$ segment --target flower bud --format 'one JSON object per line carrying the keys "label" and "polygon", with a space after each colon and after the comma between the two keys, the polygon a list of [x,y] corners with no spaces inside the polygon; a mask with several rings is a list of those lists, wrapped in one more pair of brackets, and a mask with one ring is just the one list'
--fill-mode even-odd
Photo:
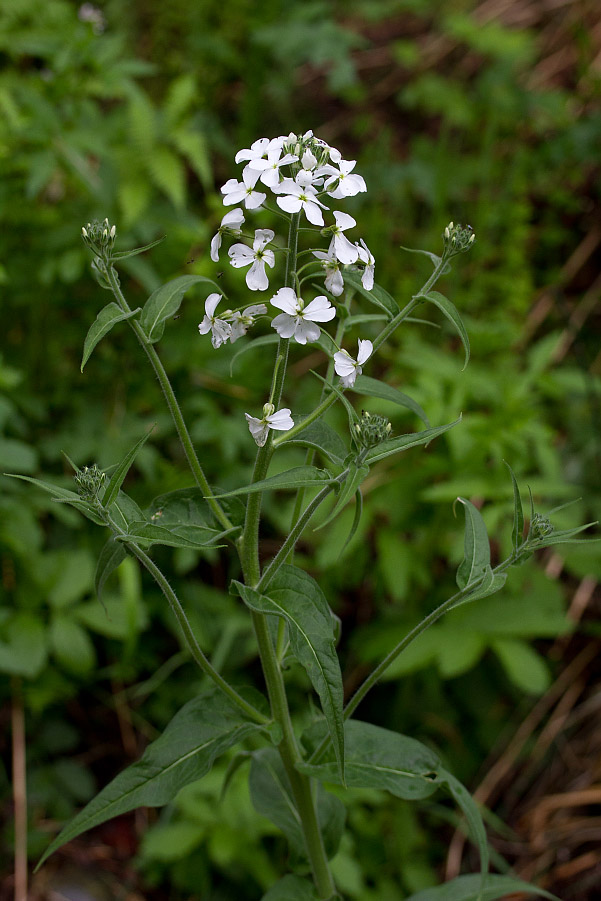
{"label": "flower bud", "polygon": [[74,479],[79,495],[84,499],[88,501],[98,501],[100,492],[104,485],[106,475],[95,463],[91,467],[84,467],[76,472]]}
{"label": "flower bud", "polygon": [[550,520],[542,514],[538,513],[534,513],[530,527],[530,534],[534,539],[538,539],[547,537],[554,531],[554,527]]}
{"label": "flower bud", "polygon": [[466,252],[470,249],[475,239],[475,235],[471,226],[456,225],[451,221],[445,228],[443,236],[444,246],[443,259],[449,259],[458,254]]}
{"label": "flower bud", "polygon": [[272,415],[275,411],[275,406],[271,403],[266,403],[263,407],[263,417],[265,420],[268,416]]}
{"label": "flower bud", "polygon": [[96,220],[92,222],[88,222],[86,226],[82,228],[82,238],[87,247],[97,256],[106,261],[110,260],[113,247],[115,242],[116,232],[116,226],[110,224],[108,218],[105,218],[102,223]]}
{"label": "flower bud", "polygon": [[392,427],[390,422],[384,417],[363,411],[361,421],[355,424],[355,437],[359,444],[366,448],[374,447],[386,440],[390,437]]}

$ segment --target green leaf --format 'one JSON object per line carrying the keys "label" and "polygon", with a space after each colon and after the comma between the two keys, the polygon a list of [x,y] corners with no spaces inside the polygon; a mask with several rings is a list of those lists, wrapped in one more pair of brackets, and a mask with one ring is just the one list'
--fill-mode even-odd
{"label": "green leaf", "polygon": [[93,645],[86,630],[71,618],[64,615],[57,615],[52,618],[50,626],[49,635],[51,649],[56,660],[62,668],[72,675],[83,676],[87,674],[94,668],[96,661],[96,656]]}
{"label": "green leaf", "polygon": [[24,442],[16,439],[12,439],[0,438],[0,471],[8,469],[12,470],[16,470],[22,473],[30,473],[36,471],[38,467],[38,456],[36,450]]}
{"label": "green leaf", "polygon": [[543,694],[549,686],[551,681],[551,675],[545,660],[524,640],[509,638],[501,638],[492,642],[491,646],[499,658],[508,677],[519,689],[533,695]]}
{"label": "green leaf", "polygon": [[400,308],[394,299],[385,289],[375,283],[371,292],[363,287],[360,274],[351,270],[345,269],[344,276],[345,285],[349,285],[369,301],[383,310],[388,314],[390,320],[400,312]]}
{"label": "green leaf", "polygon": [[[307,426],[297,435],[288,440],[284,437],[281,445],[292,445],[309,447],[322,453],[332,462],[341,466],[348,453],[348,449],[343,440],[324,420],[318,419]],[[295,425],[301,424],[306,417],[294,415]]]}
{"label": "green leaf", "polygon": [[574,536],[589,528],[598,525],[598,521],[594,521],[571,529],[553,531],[550,535],[537,539],[530,539],[528,547],[532,550],[536,550],[558,544],[586,544],[590,542],[601,540],[601,538],[575,539]]}
{"label": "green leaf", "polygon": [[430,427],[430,423],[426,414],[419,404],[411,398],[394,388],[381,381],[360,374],[356,379],[355,384],[349,390],[353,391],[361,395],[370,396],[387,400],[411,410],[422,420],[427,427]]}
{"label": "green leaf", "polygon": [[267,490],[290,489],[303,487],[322,486],[333,483],[334,479],[328,471],[307,465],[293,468],[277,475],[256,482],[238,489],[221,494],[214,494],[219,499],[260,492]]}
{"label": "green leaf", "polygon": [[299,876],[293,875],[286,875],[273,886],[269,890],[260,901],[317,901],[317,896],[312,882]]}
{"label": "green leaf", "polygon": [[45,623],[34,614],[27,611],[19,611],[10,619],[4,630],[4,640],[0,642],[0,672],[30,678],[36,678],[42,671],[47,661],[47,637]]}
{"label": "green leaf", "polygon": [[[420,249],[413,249],[400,245],[400,249],[404,250],[407,252],[426,256],[430,259],[435,269],[439,266],[442,261],[441,257],[431,252]],[[443,269],[440,275],[447,273],[452,268],[448,262]]]}
{"label": "green leaf", "polygon": [[472,839],[477,846],[480,854],[481,870],[480,884],[483,889],[489,867],[489,850],[485,826],[479,808],[468,790],[450,773],[440,766],[437,777],[437,783],[448,788],[455,801],[466,817]]}
{"label": "green leaf", "polygon": [[193,284],[206,283],[215,288],[217,292],[222,293],[216,283],[207,277],[196,275],[184,275],[170,281],[163,285],[153,292],[144,305],[140,318],[140,323],[151,343],[156,343],[163,335],[166,320],[174,316],[179,309],[184,295]]}
{"label": "green leaf", "polygon": [[469,360],[470,354],[470,346],[468,334],[464,324],[456,307],[450,300],[440,293],[436,291],[432,291],[424,295],[416,295],[417,298],[426,300],[438,307],[455,328],[461,338],[465,352],[465,360],[463,369],[465,369]]}
{"label": "green leaf", "polygon": [[146,547],[157,544],[173,547],[193,548],[220,547],[214,544],[235,529],[219,532],[214,529],[203,526],[191,525],[173,525],[168,528],[143,521],[134,521],[129,523],[127,534],[116,536],[119,542],[140,544]]}
{"label": "green leaf", "polygon": [[484,598],[496,593],[504,586],[507,577],[507,573],[494,573],[489,564],[485,569],[484,577],[480,583],[469,593],[465,595],[450,609],[454,609],[467,603]]}
{"label": "green leaf", "polygon": [[121,309],[116,302],[111,302],[98,313],[87,334],[84,343],[83,355],[80,370],[83,372],[85,365],[97,344],[113,327],[118,322],[132,318],[140,312],[140,308],[128,312]]}
{"label": "green leaf", "polygon": [[116,542],[112,536],[105,544],[101,550],[97,563],[94,580],[95,589],[98,600],[102,602],[102,595],[105,583],[109,577],[117,568],[126,557],[127,553],[122,543]]}
{"label": "green leaf", "polygon": [[109,508],[116,500],[122,485],[139,451],[149,438],[154,428],[154,426],[148,431],[142,437],[126,455],[117,466],[104,492],[102,502],[105,507]]}
{"label": "green leaf", "polygon": [[[438,774],[441,770],[440,760],[434,752],[414,739],[368,723],[350,719],[345,724],[345,780],[348,787],[381,789],[406,800],[426,799],[436,791]],[[339,769],[334,759],[333,749],[329,744],[320,763],[314,764],[302,763],[297,765],[301,771],[322,781],[341,785]],[[317,722],[303,734],[303,740],[310,748],[317,747],[326,735],[325,723]]]}
{"label": "green leaf", "polygon": [[519,489],[515,475],[510,465],[505,461],[511,477],[513,489],[514,503],[514,520],[512,534],[512,538],[513,548],[516,553],[519,549],[523,541],[524,525],[524,518],[522,504]]}
{"label": "green leaf", "polygon": [[313,685],[320,698],[333,743],[341,781],[344,785],[344,737],[342,711],[343,699],[342,677],[335,647],[332,615],[325,597],[316,581],[305,572],[290,565],[283,565],[268,587],[266,594],[262,594],[238,582],[233,582],[233,587],[251,609],[284,618],[289,623],[291,648],[294,655],[306,670]]}
{"label": "green leaf", "polygon": [[350,531],[340,552],[339,556],[341,556],[353,538],[358,528],[361,518],[363,510],[363,497],[360,489],[358,489],[355,494],[355,508],[353,520]]}
{"label": "green leaf", "polygon": [[349,473],[345,481],[343,482],[333,509],[327,517],[315,530],[316,531],[328,525],[342,510],[350,500],[352,496],[357,493],[361,484],[369,473],[369,467],[365,465],[358,466],[353,461],[349,465]]}
{"label": "green leaf", "polygon": [[160,244],[165,239],[165,235],[146,245],[126,251],[118,252],[112,254],[112,259],[113,261],[125,259],[142,253]]}
{"label": "green leaf", "polygon": [[442,885],[428,888],[410,896],[406,901],[480,901],[495,901],[513,893],[520,892],[531,894],[554,901],[561,901],[555,895],[512,876],[506,875],[488,874],[483,889],[480,875],[472,874],[458,877]]}
{"label": "green leaf", "polygon": [[456,581],[459,588],[463,589],[481,577],[490,565],[490,545],[486,528],[484,521],[478,509],[468,500],[458,496],[458,501],[464,505],[465,514],[464,558],[457,571]]}
{"label": "green leaf", "polygon": [[[156,497],[146,511],[148,519],[156,524],[163,525],[195,525],[221,529],[201,489],[194,487],[172,491]],[[226,501],[224,505],[225,510],[231,521],[237,526],[244,523],[245,509],[243,503],[237,499]]]}
{"label": "green leaf", "polygon": [[[298,854],[306,858],[307,852],[300,817],[297,810],[291,786],[280,756],[275,748],[263,748],[253,754],[250,772],[249,785],[252,802],[257,812],[269,819],[284,833],[292,849]],[[332,857],[336,852],[344,827],[346,809],[340,800],[325,790],[322,785],[318,785],[316,796],[317,817],[322,833],[327,856]]]}
{"label": "green leaf", "polygon": [[105,523],[94,510],[92,506],[81,498],[78,494],[69,490],[35,478],[23,475],[10,473],[3,473],[8,477],[20,479],[31,483],[51,494],[56,502],[67,503],[80,511],[88,518],[98,525],[104,525]]}
{"label": "green leaf", "polygon": [[369,451],[366,458],[366,462],[370,465],[391,455],[419,445],[426,445],[432,440],[455,426],[461,422],[461,415],[456,421],[444,425],[419,432],[388,439]]}
{"label": "green leaf", "polygon": [[140,760],[122,772],[107,786],[67,825],[50,845],[39,862],[38,867],[59,847],[89,829],[112,818],[141,806],[162,806],[173,800],[181,788],[201,778],[209,771],[216,757],[249,735],[257,732],[261,727],[245,718],[243,712],[236,706],[216,687],[188,702],[175,716],[158,739],[149,745]]}
{"label": "green leaf", "polygon": [[122,491],[119,491],[116,499],[111,509],[111,516],[120,529],[127,531],[129,527],[130,523],[137,522],[146,521],[145,515],[136,502]]}

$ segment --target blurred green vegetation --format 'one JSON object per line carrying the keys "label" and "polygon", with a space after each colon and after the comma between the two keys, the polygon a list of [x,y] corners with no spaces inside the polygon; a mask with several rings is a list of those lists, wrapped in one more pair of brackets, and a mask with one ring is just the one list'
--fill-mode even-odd
{"label": "blurred green vegetation", "polygon": [[[0,287],[4,322],[0,374],[0,471],[50,475],[68,486],[70,469],[61,450],[79,465],[115,463],[152,421],[157,425],[127,488],[140,504],[190,481],[159,390],[127,329],[115,329],[79,375],[83,337],[105,299],[90,274],[79,228],[95,216],[117,222],[122,249],[167,236],[152,253],[126,261],[121,281],[133,307],[169,277],[192,272],[216,277],[207,246],[223,212],[218,188],[233,172],[233,153],[259,137],[310,129],[357,161],[369,191],[348,205],[377,261],[376,279],[400,300],[413,295],[429,271],[399,245],[439,250],[441,230],[449,220],[471,222],[479,240],[442,283],[468,324],[474,356],[464,373],[455,336],[412,324],[383,351],[381,364],[437,425],[463,412],[463,424],[425,450],[376,469],[366,485],[366,508],[359,532],[340,560],[350,511],[326,533],[308,533],[298,558],[315,573],[343,622],[342,654],[349,687],[426,612],[447,595],[462,551],[462,522],[453,518],[452,503],[458,493],[478,501],[501,554],[509,542],[510,486],[503,460],[549,505],[583,495],[583,502],[564,513],[566,526],[601,518],[601,329],[594,255],[599,245],[601,86],[594,35],[600,13],[566,4],[519,19],[517,0],[503,19],[473,0],[238,1],[108,0],[97,7],[60,0],[4,0],[0,13]],[[24,691],[28,736],[30,856],[38,856],[53,829],[126,763],[198,689],[198,676],[180,648],[178,632],[154,587],[126,560],[106,595],[106,615],[93,596],[94,562],[105,536],[24,483],[2,477],[0,651],[1,697],[7,723],[12,699]],[[550,684],[560,663],[544,659],[548,641],[573,629],[565,611],[576,582],[586,574],[601,579],[598,545],[566,551],[561,582],[544,574],[548,559],[527,564],[500,595],[454,612],[411,647],[361,712],[362,717],[412,735],[436,747],[468,785],[500,736]],[[170,885],[169,898],[256,899],[277,874],[286,850],[267,822],[254,814],[239,778],[217,814],[218,783],[213,776],[181,795],[144,833],[136,862],[148,896]],[[215,353],[196,333],[204,299],[192,291],[159,347],[210,478],[227,488],[240,484],[252,462],[243,410],[258,406],[270,363],[252,351],[229,366],[234,352]],[[349,833],[334,865],[340,884],[352,899],[391,901],[437,881],[451,809],[424,805],[418,810],[370,791],[352,797]],[[206,651],[229,676],[260,679],[246,616],[226,591],[232,572],[224,556],[163,551]],[[301,408],[309,409],[319,390],[301,357],[292,363]],[[266,554],[289,518],[290,507],[281,501],[267,503]],[[364,408],[390,415],[395,431],[414,429],[416,421],[382,401],[368,400]],[[9,810],[10,747],[4,743],[0,787]],[[9,871],[13,827],[8,819],[1,840]],[[304,700],[308,685],[295,669],[290,690]],[[239,291],[241,278],[227,269],[223,285]]]}

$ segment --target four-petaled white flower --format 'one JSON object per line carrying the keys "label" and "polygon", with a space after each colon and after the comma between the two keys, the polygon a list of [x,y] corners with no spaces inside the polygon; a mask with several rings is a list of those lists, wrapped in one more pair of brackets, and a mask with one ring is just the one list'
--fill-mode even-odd
{"label": "four-petaled white flower", "polygon": [[360,238],[360,242],[357,246],[359,256],[358,259],[366,265],[361,276],[362,286],[369,291],[373,290],[374,280],[375,261],[364,240]]}
{"label": "four-petaled white flower", "polygon": [[340,296],[344,290],[344,283],[340,263],[332,253],[326,253],[322,251],[313,251],[313,255],[320,260],[325,272],[325,288],[334,296]]}
{"label": "four-petaled white flower", "polygon": [[327,322],[334,318],[336,310],[325,296],[318,296],[305,307],[304,302],[290,287],[284,287],[279,290],[270,301],[272,305],[283,311],[271,322],[272,326],[282,338],[294,337],[295,341],[300,344],[312,343],[318,340],[320,333],[320,329],[316,322]]}
{"label": "four-petaled white flower", "polygon": [[270,139],[266,138],[259,138],[253,142],[250,148],[240,150],[236,153],[235,160],[236,163],[253,161],[262,158],[270,147],[271,143]]}
{"label": "four-petaled white flower", "polygon": [[357,246],[351,243],[342,232],[356,225],[356,220],[351,216],[343,212],[335,211],[334,216],[336,220],[336,225],[331,227],[332,237],[329,248],[328,253],[334,255],[342,264],[351,264],[356,262],[359,257],[359,252]]}
{"label": "four-petaled white flower", "polygon": [[289,213],[296,213],[303,210],[309,222],[315,225],[323,226],[324,222],[320,207],[327,210],[327,206],[317,199],[317,190],[310,184],[300,184],[291,179],[287,178],[277,188],[280,195],[276,198],[279,207]]}
{"label": "four-petaled white flower", "polygon": [[229,231],[233,233],[239,232],[240,228],[244,221],[244,215],[241,209],[234,209],[226,213],[222,219],[220,226],[216,234],[212,237],[210,248],[210,257],[213,262],[219,262],[219,251],[221,247],[223,233]]}
{"label": "four-petaled white flower", "polygon": [[242,312],[236,311],[231,314],[231,320],[230,343],[234,343],[239,337],[243,336],[254,323],[254,317],[263,314],[267,313],[267,308],[265,304],[256,304],[245,308]]}
{"label": "four-petaled white flower", "polygon": [[221,191],[224,195],[223,200],[223,205],[228,206],[244,202],[246,209],[255,209],[261,206],[266,198],[266,194],[261,192],[255,191],[255,186],[260,174],[259,172],[251,169],[247,166],[243,171],[242,176],[242,181],[238,182],[235,178],[231,178],[222,186]]}
{"label": "four-petaled white flower", "polygon": [[350,161],[340,160],[338,164],[339,169],[337,170],[330,166],[326,168],[332,173],[325,181],[324,188],[329,195],[336,199],[341,199],[347,197],[354,196],[359,193],[367,190],[363,177],[357,174],[351,174],[356,164],[356,161]]}
{"label": "four-petaled white flower", "polygon": [[354,386],[357,375],[362,374],[362,366],[373,353],[373,345],[371,341],[358,339],[358,353],[357,360],[354,360],[346,350],[342,350],[334,354],[335,371],[341,378],[341,383],[345,388]]}
{"label": "four-petaled white flower", "polygon": [[276,188],[280,182],[280,174],[279,170],[281,166],[287,165],[298,160],[296,155],[287,153],[282,156],[282,150],[280,146],[267,151],[267,158],[255,159],[248,163],[250,168],[259,172],[261,182],[265,185],[271,188]]}
{"label": "four-petaled white flower", "polygon": [[275,261],[274,251],[265,249],[266,245],[274,239],[274,232],[269,229],[256,229],[252,250],[244,244],[236,243],[228,251],[231,264],[235,269],[250,265],[252,266],[246,275],[246,283],[251,291],[265,290],[270,286],[265,269],[266,264],[273,268]]}
{"label": "four-petaled white flower", "polygon": [[217,348],[227,341],[231,333],[231,325],[226,321],[215,316],[215,310],[222,296],[221,294],[213,293],[207,297],[205,304],[205,315],[203,321],[199,324],[198,328],[201,335],[211,332],[212,347]]}
{"label": "four-petaled white flower", "polygon": [[256,443],[259,447],[263,447],[267,440],[270,429],[283,431],[287,431],[293,427],[294,423],[289,408],[283,408],[276,412],[273,404],[268,403],[263,406],[263,416],[261,420],[246,413],[245,416],[251,433]]}

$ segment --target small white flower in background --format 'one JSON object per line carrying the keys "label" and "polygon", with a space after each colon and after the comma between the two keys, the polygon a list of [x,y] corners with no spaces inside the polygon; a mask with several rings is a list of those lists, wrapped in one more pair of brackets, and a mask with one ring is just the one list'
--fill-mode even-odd
{"label": "small white flower in background", "polygon": [[343,212],[335,211],[334,216],[336,220],[336,225],[331,227],[332,237],[330,245],[328,250],[328,254],[333,255],[342,263],[347,264],[355,263],[359,257],[359,252],[357,246],[349,241],[343,233],[346,230],[356,225],[356,220],[351,216]]}
{"label": "small white flower in background", "polygon": [[242,312],[237,311],[232,313],[230,320],[231,324],[230,339],[230,343],[234,343],[240,337],[246,334],[248,330],[254,323],[254,317],[267,313],[267,308],[265,304],[256,304],[248,307]]}
{"label": "small white flower in background", "polygon": [[205,315],[203,320],[198,327],[200,335],[206,334],[211,330],[211,338],[213,347],[217,348],[227,341],[231,334],[231,327],[228,322],[215,316],[215,310],[222,296],[221,294],[213,293],[208,296],[205,302]]}
{"label": "small white flower in background", "polygon": [[328,170],[331,175],[325,180],[324,188],[329,195],[336,199],[341,199],[347,197],[354,196],[359,193],[367,190],[365,182],[362,176],[355,174],[351,174],[357,162],[341,160],[338,164],[339,170],[334,169],[334,167],[329,166],[322,169],[324,173]]}
{"label": "small white flower in background", "polygon": [[281,337],[286,338],[294,337],[295,341],[300,344],[310,343],[318,340],[320,333],[320,327],[314,323],[329,321],[335,317],[336,310],[325,296],[318,296],[305,307],[303,299],[298,297],[292,288],[286,287],[279,289],[269,303],[283,311],[280,315],[276,316],[271,325]]}
{"label": "small white flower in background", "polygon": [[263,406],[263,418],[259,419],[246,413],[245,416],[252,436],[259,447],[263,447],[267,441],[268,435],[270,429],[285,431],[291,429],[294,425],[289,408],[283,408],[276,412],[273,404],[268,403]]}
{"label": "small white flower in background", "polygon": [[243,211],[239,209],[235,209],[227,212],[222,219],[220,226],[216,234],[212,237],[210,248],[210,257],[213,262],[219,262],[219,253],[221,246],[223,233],[231,232],[235,234],[240,232],[240,228],[244,221],[244,216]]}
{"label": "small white flower in background", "polygon": [[242,177],[242,181],[238,182],[235,178],[230,179],[222,186],[221,191],[224,195],[223,200],[223,205],[228,206],[244,202],[246,209],[256,209],[262,205],[266,198],[266,194],[261,192],[255,191],[255,186],[261,172],[252,170],[248,166],[243,170]]}
{"label": "small white flower in background", "polygon": [[278,194],[277,203],[280,208],[289,213],[298,213],[302,208],[308,221],[315,225],[323,226],[324,222],[320,207],[327,210],[327,207],[317,199],[317,191],[311,184],[303,185],[287,177],[277,188]]}
{"label": "small white flower in background", "polygon": [[343,350],[334,354],[335,371],[341,378],[341,383],[346,388],[351,387],[355,384],[356,377],[362,373],[362,366],[369,358],[373,352],[373,343],[369,340],[358,340],[358,353],[357,360],[354,360],[347,351]]}
{"label": "small white flower in background", "polygon": [[357,246],[359,256],[358,259],[366,265],[361,276],[362,286],[369,291],[373,290],[374,280],[375,260],[366,245],[363,239],[362,238]]}
{"label": "small white flower in background", "polygon": [[344,283],[340,263],[333,254],[320,251],[313,251],[313,255],[320,260],[325,272],[325,288],[334,296],[340,296],[344,290]]}
{"label": "small white flower in background", "polygon": [[265,290],[270,286],[265,269],[266,264],[273,268],[275,261],[274,251],[265,249],[266,245],[274,239],[274,232],[269,229],[256,229],[252,250],[242,243],[235,243],[228,251],[231,264],[235,269],[250,265],[252,266],[246,275],[246,283],[250,290]]}

